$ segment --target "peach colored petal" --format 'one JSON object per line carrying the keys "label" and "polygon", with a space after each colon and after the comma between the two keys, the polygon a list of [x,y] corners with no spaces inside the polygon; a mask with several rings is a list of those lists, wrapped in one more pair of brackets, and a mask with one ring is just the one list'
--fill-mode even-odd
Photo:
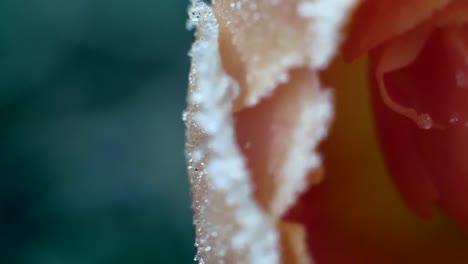
{"label": "peach colored petal", "polygon": [[317,76],[309,71],[304,69],[292,71],[290,81],[277,87],[273,95],[263,100],[256,106],[244,109],[235,115],[237,141],[247,160],[248,166],[253,176],[253,181],[256,187],[255,195],[260,205],[275,219],[279,219],[284,213],[295,201],[297,194],[303,192],[308,186],[306,176],[310,170],[318,168],[321,163],[321,159],[315,151],[317,145],[326,134],[329,122],[332,116],[331,96],[330,91],[321,91]]}
{"label": "peach colored petal", "polygon": [[263,97],[269,95],[278,84],[286,82],[289,78],[289,69],[303,67],[321,68],[325,67],[339,44],[339,31],[341,26],[345,21],[350,10],[358,2],[356,0],[315,1],[305,0],[258,0],[254,1],[236,0],[216,0],[214,4],[214,11],[220,22],[220,40],[223,59],[225,67],[229,73],[237,79],[241,85],[241,92],[236,105],[236,109],[246,105],[254,105]]}
{"label": "peach colored petal", "polygon": [[[200,0],[194,0],[191,11],[192,23],[197,25],[197,39],[191,51],[192,65],[187,110],[185,117],[187,128],[187,156],[192,187],[197,234],[198,260],[214,264],[222,260],[228,263],[278,263],[288,257],[281,253],[281,246],[304,243],[303,235],[298,228],[284,223],[281,217],[311,181],[317,181],[320,174],[320,160],[315,148],[326,134],[332,113],[331,93],[322,87],[317,77],[317,71],[327,65],[339,43],[341,28],[356,1],[352,0],[315,1],[305,0],[286,1],[282,0],[233,1],[223,0],[214,1],[214,12]],[[289,256],[301,261],[309,258],[291,250]],[[264,156],[248,156],[249,147]],[[316,170],[317,178],[309,177],[309,170]],[[252,162],[259,157],[259,163]]]}
{"label": "peach colored petal", "polygon": [[282,238],[282,248],[283,252],[282,257],[282,263],[291,263],[302,264],[311,263],[311,261],[306,244],[306,231],[303,225],[295,223],[287,222],[282,222],[279,227]]}
{"label": "peach colored petal", "polygon": [[232,102],[235,98],[237,83],[223,71],[218,46],[218,25],[210,7],[200,2],[195,2],[190,10],[191,20],[197,27],[197,40],[191,49],[192,64],[189,81],[188,107],[183,116],[187,126],[187,145],[186,145],[188,169],[193,196],[194,220],[196,229],[198,253],[195,259],[203,263],[218,263],[222,261],[230,263],[278,263],[280,258],[279,251],[279,236],[274,224],[252,198],[252,184],[241,153],[236,143],[232,118]]}
{"label": "peach colored petal", "polygon": [[[367,127],[347,126],[361,120],[360,112],[367,104],[347,109],[338,129],[340,135],[332,134],[332,141],[323,146],[328,159],[327,178],[321,185],[314,186],[299,203],[298,196],[313,182],[319,181],[324,169],[315,148],[326,134],[332,113],[330,93],[321,84],[319,71],[326,69],[340,42],[340,31],[357,0],[214,0],[214,11],[200,0],[193,0],[192,21],[197,27],[197,39],[191,51],[192,61],[187,112],[183,115],[187,126],[187,158],[192,188],[198,251],[197,258],[201,263],[310,263],[312,258],[320,263],[394,263],[424,261],[428,263],[454,262],[462,260],[464,243],[446,244],[450,239],[463,242],[457,230],[450,230],[449,234],[439,233],[438,222],[431,222],[418,229],[421,223],[398,202],[395,194],[390,195],[390,201],[376,198],[369,202],[368,191],[375,198],[381,190],[394,191],[390,188],[374,188],[373,184],[388,184],[385,180],[373,178],[383,170],[376,148]],[[466,4],[460,0],[367,1],[351,27],[346,53],[351,58],[378,46],[373,52],[375,71],[381,97],[395,112],[413,119],[423,127],[437,126],[427,116],[397,102],[389,95],[383,75],[411,64],[420,52],[429,33],[424,21],[436,14],[438,25],[464,22],[467,15],[458,9]],[[294,223],[284,217],[285,211],[293,205],[302,209],[301,223]],[[438,195],[430,181],[422,181],[420,191],[431,201]],[[414,199],[422,216],[431,214],[430,202]],[[392,224],[390,220],[401,220],[400,215],[410,218],[402,224],[404,233],[396,233],[402,226]],[[337,91],[347,94],[346,103],[359,96],[351,89]],[[404,183],[410,185],[423,178],[413,178]],[[397,203],[396,207],[386,205]]]}

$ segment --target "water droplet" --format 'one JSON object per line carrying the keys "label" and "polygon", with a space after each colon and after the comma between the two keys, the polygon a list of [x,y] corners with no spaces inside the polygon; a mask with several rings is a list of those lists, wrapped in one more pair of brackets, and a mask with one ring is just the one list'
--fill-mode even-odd
{"label": "water droplet", "polygon": [[252,144],[250,143],[252,142],[248,142],[244,144],[244,149],[248,150],[249,149],[250,149]]}
{"label": "water droplet", "polygon": [[468,77],[466,73],[462,71],[460,71],[456,73],[456,80],[457,86],[459,86],[461,88],[468,88]]}
{"label": "water droplet", "polygon": [[257,8],[257,6],[255,2],[251,2],[249,6],[252,11],[255,11]]}
{"label": "water droplet", "polygon": [[459,119],[458,115],[453,115],[455,116],[450,117],[449,122],[453,124],[458,122],[459,120]]}
{"label": "water droplet", "polygon": [[182,120],[185,122],[186,122],[188,117],[189,113],[188,111],[184,111],[182,116]]}
{"label": "water droplet", "polygon": [[254,13],[253,17],[254,21],[256,21],[260,20],[260,14],[258,13]]}
{"label": "water droplet", "polygon": [[425,129],[427,130],[431,128],[433,124],[432,119],[429,114],[421,114],[416,121],[417,124],[420,128]]}

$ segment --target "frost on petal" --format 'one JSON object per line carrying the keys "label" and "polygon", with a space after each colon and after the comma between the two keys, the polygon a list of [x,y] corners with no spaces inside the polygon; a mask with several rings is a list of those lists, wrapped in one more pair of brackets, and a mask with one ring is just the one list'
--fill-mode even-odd
{"label": "frost on petal", "polygon": [[216,263],[224,261],[230,263],[307,263],[311,260],[305,249],[306,234],[302,225],[286,222],[282,219],[287,209],[295,203],[299,195],[308,188],[310,183],[320,181],[321,159],[316,148],[327,134],[333,111],[332,95],[329,89],[322,88],[317,72],[326,67],[339,45],[340,31],[356,0],[313,1],[301,0],[214,1],[213,11],[201,1],[194,1],[190,11],[192,19],[189,25],[197,26],[197,39],[191,51],[192,62],[186,119],[187,129],[187,156],[192,186],[197,234],[198,258],[201,262]]}
{"label": "frost on petal", "polygon": [[[308,174],[321,175],[310,171],[320,169],[321,159],[316,151],[316,147],[326,135],[333,111],[331,92],[322,88],[316,72],[326,67],[340,43],[340,30],[357,1],[353,0],[313,1],[306,0],[286,1],[273,1],[269,0],[247,1],[243,0],[233,1],[219,0],[214,2],[214,12],[220,23],[220,36],[219,41],[222,63],[228,74],[239,83],[239,95],[234,103],[238,143],[245,155],[255,184],[255,195],[260,205],[276,219],[280,219],[286,210],[295,202],[298,195],[308,188]],[[311,177],[313,182],[319,179]]]}
{"label": "frost on petal", "polygon": [[236,94],[237,84],[223,71],[218,50],[218,24],[210,8],[201,1],[194,3],[190,10],[191,20],[197,27],[197,40],[191,49],[192,64],[189,81],[188,107],[184,117],[187,128],[187,155],[188,169],[193,195],[194,221],[196,229],[198,253],[195,259],[201,263],[221,263],[225,261],[229,263],[263,263],[267,264],[279,262],[278,235],[273,223],[254,201],[248,172],[243,158],[236,144],[231,113],[232,100]]}
{"label": "frost on petal", "polygon": [[241,87],[241,95],[236,103],[236,109],[246,105],[254,105],[263,97],[269,95],[277,85],[289,81],[289,69],[293,68],[306,67],[317,69],[325,68],[333,55],[340,42],[340,30],[353,6],[359,1],[355,0],[324,0],[320,1],[302,0],[259,0],[255,1],[237,0],[216,0],[214,4],[214,11],[220,22],[220,39],[223,62],[229,74],[235,76]]}
{"label": "frost on petal", "polygon": [[[235,114],[236,122],[236,135],[240,146],[247,160],[248,166],[252,173],[254,182],[257,187],[254,192],[259,204],[275,218],[280,218],[289,207],[295,202],[297,195],[306,190],[308,183],[306,176],[312,170],[318,169],[321,165],[321,158],[316,151],[316,147],[327,134],[329,122],[332,118],[332,97],[330,91],[321,89],[317,76],[306,69],[291,71],[291,80],[284,84],[277,87],[273,95],[263,100],[254,107],[244,109]],[[321,179],[310,179],[315,182]]]}

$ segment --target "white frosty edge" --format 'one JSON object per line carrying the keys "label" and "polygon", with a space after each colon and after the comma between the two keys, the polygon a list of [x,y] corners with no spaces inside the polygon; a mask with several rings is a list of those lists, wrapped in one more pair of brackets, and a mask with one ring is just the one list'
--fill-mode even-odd
{"label": "white frosty edge", "polygon": [[[307,176],[311,170],[321,167],[321,156],[317,153],[316,148],[321,141],[326,137],[333,114],[333,96],[330,89],[325,89],[320,92],[314,103],[305,109],[301,114],[299,125],[294,132],[292,144],[285,163],[282,168],[282,176],[278,181],[279,185],[277,194],[271,204],[274,217],[279,216],[295,202],[299,194],[305,191],[308,186]],[[308,45],[307,55],[310,62],[309,68],[317,70],[325,69],[333,58],[341,42],[341,30],[352,10],[359,0],[299,0],[297,7],[297,14],[307,20],[308,26],[308,33],[307,37]],[[298,58],[285,65],[302,65],[306,58]]]}
{"label": "white frosty edge", "polygon": [[[190,27],[197,27],[198,38],[191,49],[192,65],[197,77],[196,89],[189,98],[189,104],[197,105],[198,109],[191,119],[204,131],[205,140],[198,148],[187,154],[187,158],[199,160],[209,152],[209,157],[205,162],[203,175],[208,183],[207,192],[219,192],[223,194],[225,207],[233,209],[233,217],[229,219],[234,225],[234,232],[226,247],[245,255],[243,259],[245,263],[274,264],[280,262],[279,235],[269,216],[258,207],[252,194],[252,185],[245,161],[236,143],[231,111],[232,103],[239,85],[223,70],[218,45],[218,25],[210,7],[201,0],[192,0]],[[282,174],[288,177],[288,184],[280,188],[273,204],[278,204],[278,208],[273,208],[273,212],[282,212],[295,202],[297,196],[307,188],[306,177],[309,171],[321,165],[321,158],[315,149],[327,133],[333,110],[331,90],[327,89],[320,92],[316,102],[302,112],[300,123],[293,136],[294,143],[288,153],[288,158],[282,169]],[[357,0],[300,0],[297,9],[297,14],[308,20],[308,58],[297,58],[291,61],[279,62],[287,67],[310,61],[310,69],[325,69],[340,44],[340,30]],[[203,255],[212,250],[216,250],[218,245],[209,239],[200,244],[197,239],[199,262],[204,263]],[[208,218],[200,222],[196,218],[197,230],[213,224]],[[289,76],[287,71],[276,77],[275,84],[287,81]],[[199,200],[193,202],[198,206],[209,207],[211,201]],[[195,208],[203,219],[205,208]],[[259,101],[251,100],[248,105],[255,104]]]}
{"label": "white frosty edge", "polygon": [[309,46],[309,53],[312,58],[312,67],[318,69],[325,69],[334,55],[341,42],[341,30],[353,8],[358,1],[356,0],[302,0],[299,4],[297,10],[299,15],[309,20],[310,41]]}
{"label": "white frosty edge", "polygon": [[[252,183],[242,155],[236,143],[231,110],[237,84],[223,69],[219,52],[218,41],[218,25],[210,7],[199,0],[194,0],[190,9],[191,23],[197,26],[197,40],[194,44],[190,53],[192,60],[192,70],[196,71],[197,83],[192,86],[196,88],[189,99],[189,104],[196,104],[200,110],[194,114],[193,120],[205,133],[206,140],[198,148],[195,152],[198,157],[200,152],[209,152],[209,157],[205,162],[205,176],[208,183],[208,191],[220,192],[226,200],[221,202],[225,207],[234,209],[232,221],[236,229],[230,241],[231,245],[224,245],[231,250],[238,250],[247,263],[270,264],[279,263],[279,240],[277,231],[269,218],[257,205],[252,194]],[[205,245],[198,246],[199,256],[211,250],[216,250],[216,245]],[[210,206],[210,201],[203,201],[197,206]],[[206,225],[210,225],[210,219],[204,219]],[[204,211],[204,208],[194,208],[195,210]],[[204,259],[199,259],[200,263],[204,263]],[[208,217],[217,217],[212,215],[204,215]]]}
{"label": "white frosty edge", "polygon": [[309,172],[320,167],[321,163],[321,157],[317,151],[317,146],[327,135],[330,123],[333,117],[333,95],[331,89],[324,89],[319,92],[318,96],[314,99],[314,103],[307,105],[301,114],[298,127],[295,130],[293,136],[293,142],[288,152],[286,161],[282,168],[281,179],[279,179],[280,185],[274,201],[272,203],[272,210],[274,215],[280,215],[294,203],[298,195],[304,191],[308,186],[306,178]]}
{"label": "white frosty edge", "polygon": [[[258,93],[249,94],[245,99],[246,106],[251,106],[256,105],[261,99],[270,96],[277,86],[288,81],[289,77],[289,72],[283,70],[305,66],[315,69],[324,69],[327,67],[342,41],[340,30],[348,18],[352,10],[360,0],[298,0],[297,9],[297,14],[301,17],[307,20],[308,34],[306,35],[308,46],[307,52],[308,56],[301,56],[297,54],[289,54],[287,57],[279,58],[276,64],[271,66],[271,72],[280,72],[273,75],[271,84],[263,90]],[[280,0],[271,0],[273,6],[280,4]]]}
{"label": "white frosty edge", "polygon": [[[305,191],[308,186],[307,180],[307,176],[309,172],[320,167],[322,162],[320,154],[316,150],[317,146],[327,135],[331,121],[333,117],[333,97],[331,89],[323,89],[312,104],[305,109],[301,114],[299,125],[294,131],[293,142],[289,150],[287,158],[282,170],[282,174],[283,178],[279,179],[281,185],[272,204],[272,211],[274,215],[279,215],[289,208],[296,200],[299,194]],[[335,54],[341,42],[341,29],[358,0],[303,0],[298,3],[297,10],[298,15],[308,20],[308,36],[309,46],[308,53],[310,57],[310,68],[315,69],[325,69],[328,65]]]}
{"label": "white frosty edge", "polygon": [[254,93],[249,94],[245,99],[245,104],[248,106],[253,106],[259,103],[261,100],[270,96],[274,93],[275,88],[282,84],[287,83],[290,79],[290,72],[283,69],[289,69],[298,68],[306,64],[306,59],[301,57],[294,54],[283,58],[277,61],[275,65],[270,66],[270,72],[277,73],[273,75],[271,82],[265,89],[265,90]]}

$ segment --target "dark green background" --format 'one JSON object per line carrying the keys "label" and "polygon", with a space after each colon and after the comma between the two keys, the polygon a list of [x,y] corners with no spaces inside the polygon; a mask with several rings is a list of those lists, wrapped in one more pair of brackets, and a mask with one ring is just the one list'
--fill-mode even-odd
{"label": "dark green background", "polygon": [[183,152],[184,132],[181,114],[184,107],[189,61],[187,54],[193,34],[185,29],[188,0],[0,0],[0,264],[20,264],[192,263],[194,254],[193,235],[188,182],[186,176]]}

